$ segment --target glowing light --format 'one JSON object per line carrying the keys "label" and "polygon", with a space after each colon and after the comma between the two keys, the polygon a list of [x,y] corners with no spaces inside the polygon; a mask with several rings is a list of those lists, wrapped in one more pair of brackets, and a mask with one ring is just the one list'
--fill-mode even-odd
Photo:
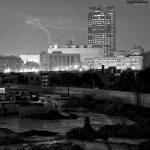
{"label": "glowing light", "polygon": [[80,68],[79,71],[82,72],[83,70],[83,68]]}
{"label": "glowing light", "polygon": [[66,70],[69,70],[69,67],[66,67]]}
{"label": "glowing light", "polygon": [[4,71],[4,73],[10,73],[12,70],[10,68],[6,68]]}
{"label": "glowing light", "polygon": [[59,71],[59,68],[56,67],[54,70],[55,71]]}
{"label": "glowing light", "polygon": [[36,73],[40,71],[40,69],[33,68],[31,69],[24,68],[24,69],[17,70],[13,70],[9,68],[6,68],[3,72],[5,73],[16,72],[16,73],[21,72],[19,73],[28,72],[32,72]]}
{"label": "glowing light", "polygon": [[134,66],[132,66],[132,69],[135,70],[137,68]]}
{"label": "glowing light", "polygon": [[25,69],[27,68],[23,69],[22,69],[17,72],[25,72],[23,73],[30,72],[35,72],[36,73],[40,71],[40,70],[35,68],[29,69]]}
{"label": "glowing light", "polygon": [[78,65],[74,65],[74,69],[76,70],[80,67]]}
{"label": "glowing light", "polygon": [[58,45],[56,43],[54,46],[54,49],[57,49],[58,47]]}

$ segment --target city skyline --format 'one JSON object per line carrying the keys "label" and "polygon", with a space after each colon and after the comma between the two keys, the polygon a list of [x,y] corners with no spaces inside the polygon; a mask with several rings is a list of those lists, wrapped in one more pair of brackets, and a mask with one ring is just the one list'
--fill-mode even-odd
{"label": "city skyline", "polygon": [[[150,21],[148,15],[150,12],[149,5],[132,5],[126,4],[126,0],[92,0],[82,0],[82,3],[78,0],[75,1],[71,0],[58,0],[52,1],[46,0],[42,1],[38,0],[32,0],[28,1],[20,0],[4,0],[6,1],[1,0],[0,3],[0,42],[0,49],[1,55],[8,55],[12,54],[16,55],[30,53],[38,53],[43,50],[47,50],[49,43],[48,34],[45,33],[48,31],[50,35],[50,42],[54,44],[56,43],[64,45],[67,40],[73,38],[77,44],[88,44],[88,7],[96,7],[99,5],[110,6],[114,6],[116,10],[117,19],[116,20],[117,27],[116,28],[116,41],[117,50],[124,49],[128,49],[135,46],[140,45],[144,47],[146,51],[150,50],[150,46],[149,41],[150,36],[148,32],[149,30]],[[45,29],[42,27],[44,25]]]}

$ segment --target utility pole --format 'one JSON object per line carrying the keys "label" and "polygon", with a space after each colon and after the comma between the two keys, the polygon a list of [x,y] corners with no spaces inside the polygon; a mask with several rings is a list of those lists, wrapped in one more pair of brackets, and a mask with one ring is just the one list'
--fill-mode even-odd
{"label": "utility pole", "polygon": [[70,81],[71,77],[70,79],[71,75],[70,72],[66,72],[66,82],[67,86],[66,84],[67,88],[67,95],[70,96]]}
{"label": "utility pole", "polygon": [[71,76],[69,71],[68,74],[68,86],[67,84],[68,88],[68,96],[70,96],[70,78]]}
{"label": "utility pole", "polygon": [[141,106],[140,93],[139,87],[140,88],[138,76],[137,72],[134,73],[135,81],[135,90],[136,98],[136,102],[137,106]]}
{"label": "utility pole", "polygon": [[68,81],[68,98],[70,95],[70,81]]}

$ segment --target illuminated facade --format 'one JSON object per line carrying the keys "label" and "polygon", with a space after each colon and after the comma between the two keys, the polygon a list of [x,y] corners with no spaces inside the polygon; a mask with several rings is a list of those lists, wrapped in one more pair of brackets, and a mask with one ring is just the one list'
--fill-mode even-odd
{"label": "illuminated facade", "polygon": [[20,57],[23,61],[25,65],[26,62],[34,62],[40,64],[40,58],[39,54],[23,54],[25,55],[20,55]]}
{"label": "illuminated facade", "polygon": [[91,7],[89,8],[88,19],[88,45],[90,45],[93,47],[103,47],[104,49],[104,55],[105,57],[109,57],[113,56],[113,52],[116,51],[116,18],[115,9],[113,6],[105,7],[99,6],[97,7]]}
{"label": "illuminated facade", "polygon": [[104,49],[102,48],[92,48],[91,46],[83,45],[71,45],[70,47],[66,46],[60,48],[56,47],[52,47],[48,49],[48,52],[49,54],[53,52],[54,51],[61,51],[62,53],[69,54],[73,53],[78,54],[80,54],[81,63],[84,62],[85,58],[98,57],[104,57]]}
{"label": "illuminated facade", "polygon": [[41,70],[46,71],[51,71],[68,70],[75,70],[79,68],[80,66],[80,54],[69,53],[65,54],[67,53],[63,53],[60,51],[54,51],[51,53],[41,52],[40,55],[40,64]]}
{"label": "illuminated facade", "polygon": [[141,56],[131,56],[127,57],[107,57],[99,58],[101,57],[93,58],[89,58],[85,59],[85,68],[88,69],[102,69],[102,65],[104,65],[105,69],[109,68],[110,67],[116,67],[116,69],[126,70],[127,69],[138,70],[142,70],[143,68],[143,57]]}

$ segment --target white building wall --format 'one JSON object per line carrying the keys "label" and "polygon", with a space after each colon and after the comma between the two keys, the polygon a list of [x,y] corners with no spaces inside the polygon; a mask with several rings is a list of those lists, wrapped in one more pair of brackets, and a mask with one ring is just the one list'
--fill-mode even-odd
{"label": "white building wall", "polygon": [[40,64],[40,58],[39,54],[23,54],[25,55],[20,55],[20,57],[23,61],[25,64],[28,60],[30,63],[30,61]]}
{"label": "white building wall", "polygon": [[40,64],[41,70],[46,71],[51,71],[68,70],[75,70],[79,68],[80,68],[81,64],[80,58],[80,54],[74,53],[63,53],[60,51],[56,51],[56,50],[51,53],[41,52],[40,55]]}
{"label": "white building wall", "polygon": [[61,51],[62,53],[69,54],[73,53],[77,54],[81,54],[80,55],[81,62],[84,62],[85,58],[101,57],[105,56],[104,55],[104,49],[102,48],[85,48],[79,47],[81,48],[60,48],[54,49],[56,48],[50,48],[48,49],[48,53],[52,53],[54,51]]}

